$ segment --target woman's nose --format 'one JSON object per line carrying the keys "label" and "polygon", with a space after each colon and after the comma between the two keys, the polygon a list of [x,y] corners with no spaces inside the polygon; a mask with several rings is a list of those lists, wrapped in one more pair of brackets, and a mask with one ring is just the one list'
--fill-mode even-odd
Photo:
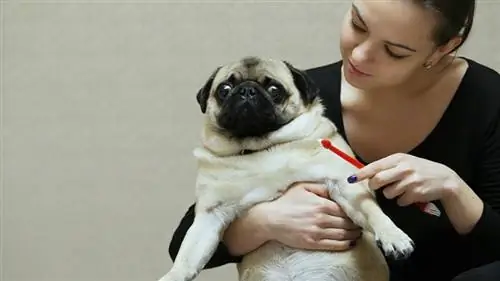
{"label": "woman's nose", "polygon": [[368,41],[364,41],[357,45],[356,45],[352,51],[351,58],[352,56],[353,63],[357,64],[359,63],[368,62],[373,59],[373,44]]}

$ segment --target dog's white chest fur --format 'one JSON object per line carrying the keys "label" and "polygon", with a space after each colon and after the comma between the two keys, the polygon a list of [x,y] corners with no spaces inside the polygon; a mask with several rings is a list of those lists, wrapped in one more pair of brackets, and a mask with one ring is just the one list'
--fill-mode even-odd
{"label": "dog's white chest fur", "polygon": [[[325,174],[325,166],[321,164],[320,158],[335,157],[322,148],[317,140],[304,140],[277,146],[267,150],[247,155],[242,155],[219,158],[196,152],[195,155],[199,157],[199,174],[197,182],[197,191],[200,207],[209,208],[219,204],[225,205],[240,204],[246,205],[252,202],[273,199],[287,188],[292,183],[302,180],[315,180],[322,181]],[[336,171],[337,175],[342,171]],[[345,172],[350,171],[344,168]]]}

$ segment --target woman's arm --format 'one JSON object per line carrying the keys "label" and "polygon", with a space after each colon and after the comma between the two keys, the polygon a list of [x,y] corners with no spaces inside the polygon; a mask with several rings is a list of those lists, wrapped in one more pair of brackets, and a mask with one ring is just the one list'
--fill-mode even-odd
{"label": "woman's arm", "polygon": [[363,180],[368,180],[368,185],[374,190],[382,189],[383,195],[390,199],[395,199],[400,206],[407,206],[417,202],[428,202],[436,200],[440,200],[444,208],[447,218],[455,229],[461,236],[466,244],[471,245],[473,250],[481,252],[481,257],[488,257],[500,261],[500,207],[500,110],[492,120],[489,127],[478,140],[477,148],[474,152],[475,163],[469,163],[474,169],[471,179],[466,182],[448,167],[441,164],[407,154],[397,153],[373,162],[360,169],[347,180],[351,183]]}
{"label": "woman's arm", "polygon": [[456,175],[456,185],[446,189],[448,192],[441,200],[446,213],[456,231],[460,234],[467,234],[472,230],[480,219],[484,208],[484,203],[472,189]]}
{"label": "woman's arm", "polygon": [[483,255],[488,257],[493,260],[500,260],[500,147],[500,113],[491,123],[488,131],[484,136],[481,148],[477,158],[479,160],[477,164],[474,178],[471,183],[469,188],[465,184],[445,200],[443,200],[443,206],[452,223],[460,234],[461,232],[466,240],[472,243],[477,250]]}
{"label": "woman's arm", "polygon": [[223,240],[229,254],[233,256],[242,256],[256,249],[271,239],[268,229],[267,217],[265,209],[266,203],[262,203],[252,208],[246,213],[232,223],[230,225],[224,233]]}

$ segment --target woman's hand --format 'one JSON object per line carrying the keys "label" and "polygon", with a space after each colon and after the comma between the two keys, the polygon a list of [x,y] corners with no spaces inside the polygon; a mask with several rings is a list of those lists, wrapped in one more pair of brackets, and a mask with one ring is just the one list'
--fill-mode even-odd
{"label": "woman's hand", "polygon": [[406,154],[394,154],[365,166],[352,176],[348,178],[348,182],[354,182],[367,179],[371,189],[376,190],[382,187],[384,196],[390,199],[398,197],[397,203],[402,206],[406,206],[416,202],[425,203],[435,200],[440,200],[451,223],[459,234],[465,234],[471,231],[480,218],[483,211],[483,202],[465,182],[452,170],[444,165]]}
{"label": "woman's hand", "polygon": [[261,215],[266,217],[267,232],[269,239],[278,241],[291,247],[305,249],[340,251],[348,249],[352,247],[361,234],[360,228],[354,224],[341,209],[339,205],[329,199],[328,191],[324,185],[308,183],[301,183],[294,185],[284,194],[275,201],[263,203],[257,206],[260,210]]}
{"label": "woman's hand", "polygon": [[430,201],[446,199],[454,194],[460,185],[460,180],[457,174],[449,168],[444,165],[407,154],[397,153],[369,164],[362,168],[347,180],[351,183],[368,179],[369,186],[373,191],[383,187],[383,193],[386,198],[391,199],[398,197],[397,202],[400,206],[406,206],[414,203],[421,202],[425,203]]}

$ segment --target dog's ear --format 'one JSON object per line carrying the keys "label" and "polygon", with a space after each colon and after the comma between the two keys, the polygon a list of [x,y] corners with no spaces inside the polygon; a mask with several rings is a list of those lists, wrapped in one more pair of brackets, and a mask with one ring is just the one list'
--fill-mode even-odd
{"label": "dog's ear", "polygon": [[210,93],[210,89],[212,86],[213,81],[217,73],[221,67],[217,67],[212,73],[208,79],[205,83],[199,90],[197,93],[196,98],[199,105],[202,113],[205,113],[207,108],[207,103]]}
{"label": "dog's ear", "polygon": [[307,105],[311,104],[319,94],[319,89],[314,82],[305,71],[298,69],[288,62],[284,61],[285,64],[291,72],[295,85],[299,91],[303,100],[304,104]]}

